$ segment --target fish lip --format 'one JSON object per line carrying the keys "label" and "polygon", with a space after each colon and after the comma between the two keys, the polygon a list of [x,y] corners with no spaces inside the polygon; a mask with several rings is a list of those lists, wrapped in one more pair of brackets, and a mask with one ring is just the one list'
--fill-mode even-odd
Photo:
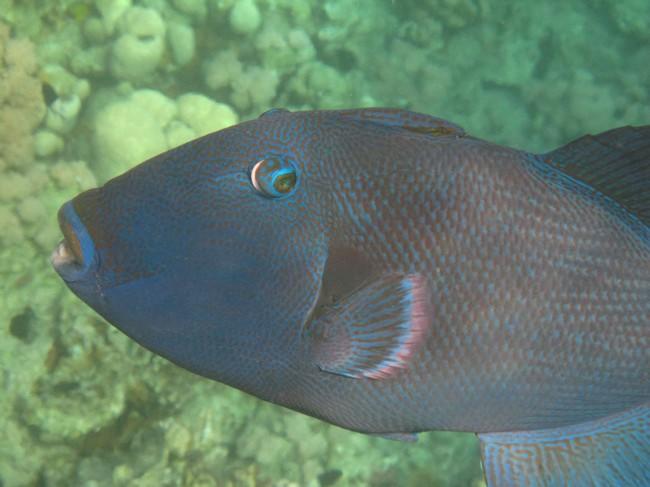
{"label": "fish lip", "polygon": [[65,282],[79,281],[88,275],[90,270],[95,264],[95,252],[91,237],[75,211],[72,202],[68,202],[59,209],[58,217],[59,227],[64,237],[54,249],[50,256],[50,263]]}
{"label": "fish lip", "polygon": [[72,265],[81,266],[82,262],[71,248],[65,238],[60,241],[51,254],[50,259],[51,264],[56,268]]}
{"label": "fish lip", "polygon": [[72,282],[81,280],[85,274],[85,269],[83,264],[78,260],[76,255],[71,250],[69,245],[65,239],[62,239],[50,255],[50,263],[63,280],[67,282]]}

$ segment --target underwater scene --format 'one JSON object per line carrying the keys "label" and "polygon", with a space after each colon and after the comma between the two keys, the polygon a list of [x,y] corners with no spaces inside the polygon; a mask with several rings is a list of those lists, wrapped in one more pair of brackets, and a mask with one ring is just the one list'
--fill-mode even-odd
{"label": "underwater scene", "polygon": [[80,192],[100,185],[149,158],[201,136],[254,118],[274,107],[296,110],[392,107],[430,114],[460,125],[470,135],[536,153],[548,152],[578,137],[622,126],[650,124],[650,4],[647,0],[533,1],[447,0],[0,0],[0,487],[111,486],[158,487],[413,487],[430,486],[485,487],[478,441],[474,433],[424,432],[416,442],[392,440],[350,431],[264,401],[226,385],[195,375],[147,350],[108,323],[72,293],[51,267],[50,256],[62,238],[56,214],[61,206]]}

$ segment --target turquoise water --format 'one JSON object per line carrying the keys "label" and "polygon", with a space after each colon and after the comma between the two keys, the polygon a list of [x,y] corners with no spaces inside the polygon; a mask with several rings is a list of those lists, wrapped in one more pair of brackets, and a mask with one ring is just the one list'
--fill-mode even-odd
{"label": "turquoise water", "polygon": [[487,0],[331,0],[311,3],[288,0],[149,0],[42,1],[0,0],[0,438],[0,486],[203,486],[483,486],[476,439],[469,434],[427,433],[415,445],[362,436],[265,403],[221,385],[192,375],[143,350],[100,319],[66,290],[49,266],[49,254],[60,238],[55,213],[62,202],[155,154],[200,135],[258,115],[272,106],[302,109],[395,105],[440,116],[460,124],[472,135],[535,151],[549,150],[577,136],[627,124],[647,124],[650,120],[650,4],[646,1],[491,2]]}

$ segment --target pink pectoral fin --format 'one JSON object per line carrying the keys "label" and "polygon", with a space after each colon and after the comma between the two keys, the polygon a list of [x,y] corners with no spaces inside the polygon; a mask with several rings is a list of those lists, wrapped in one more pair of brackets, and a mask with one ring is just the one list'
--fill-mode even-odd
{"label": "pink pectoral fin", "polygon": [[317,319],[312,325],[312,350],[317,365],[324,371],[354,378],[380,379],[389,377],[408,366],[409,360],[424,340],[426,333],[430,326],[432,318],[426,281],[423,277],[414,274],[406,276],[390,275],[374,281],[342,300]]}

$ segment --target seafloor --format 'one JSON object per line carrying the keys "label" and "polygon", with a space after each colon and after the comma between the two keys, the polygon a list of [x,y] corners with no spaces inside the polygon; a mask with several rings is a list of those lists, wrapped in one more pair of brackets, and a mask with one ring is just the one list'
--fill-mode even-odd
{"label": "seafloor", "polygon": [[61,202],[152,155],[197,136],[255,116],[275,105],[297,109],[367,106],[397,106],[435,114],[462,124],[470,134],[533,150],[550,149],[578,135],[620,125],[650,123],[650,3],[646,0],[538,1],[442,0],[329,0],[308,2],[291,0],[0,0],[0,487],[107,486],[411,486],[482,486],[476,439],[468,434],[428,433],[415,445],[362,436],[261,402],[222,385],[193,376],[142,349],[100,319],[66,290],[49,266],[48,257],[59,237],[55,214]]}

